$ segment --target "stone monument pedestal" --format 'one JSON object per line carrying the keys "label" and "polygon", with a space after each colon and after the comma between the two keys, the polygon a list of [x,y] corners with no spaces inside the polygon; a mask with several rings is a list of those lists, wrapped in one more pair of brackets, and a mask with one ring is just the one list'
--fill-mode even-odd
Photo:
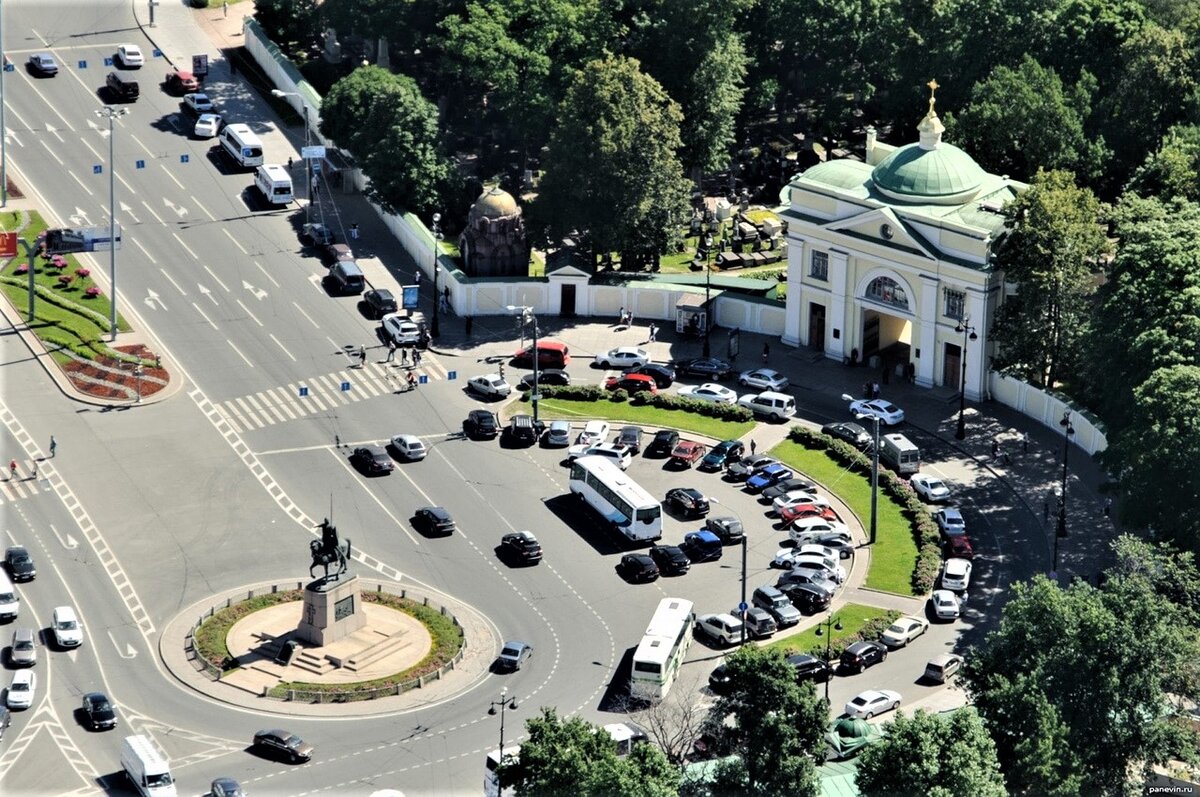
{"label": "stone monument pedestal", "polygon": [[365,626],[366,616],[363,610],[359,578],[355,575],[345,579],[331,580],[317,579],[304,588],[302,618],[293,636],[315,646],[322,647],[347,637]]}

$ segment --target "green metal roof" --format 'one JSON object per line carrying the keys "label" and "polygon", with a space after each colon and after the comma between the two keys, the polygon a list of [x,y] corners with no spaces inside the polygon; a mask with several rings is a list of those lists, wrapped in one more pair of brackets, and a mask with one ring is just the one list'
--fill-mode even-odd
{"label": "green metal roof", "polygon": [[872,169],[867,164],[851,159],[837,159],[818,164],[805,171],[803,175],[806,180],[845,189],[860,188],[871,179]]}
{"label": "green metal roof", "polygon": [[917,142],[899,148],[872,170],[872,180],[879,189],[902,200],[928,204],[960,204],[981,188],[987,175],[979,165],[964,151],[950,144],[942,143],[933,148],[924,148]]}

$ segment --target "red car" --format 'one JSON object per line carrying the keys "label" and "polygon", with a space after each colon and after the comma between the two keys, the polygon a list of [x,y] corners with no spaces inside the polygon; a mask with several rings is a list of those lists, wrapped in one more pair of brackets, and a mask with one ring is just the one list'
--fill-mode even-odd
{"label": "red car", "polygon": [[970,540],[966,535],[956,537],[947,538],[944,548],[945,553],[948,558],[956,558],[973,559],[974,555],[973,547]]}
{"label": "red car", "polygon": [[797,504],[784,507],[779,513],[785,525],[803,518],[820,517],[830,521],[838,521],[839,519],[836,513],[829,507],[812,504]]}
{"label": "red car", "polygon": [[165,82],[168,91],[175,94],[182,94],[199,91],[200,83],[193,73],[186,71],[173,71],[166,73]]}
{"label": "red car", "polygon": [[671,453],[670,457],[671,463],[690,468],[698,461],[703,458],[706,452],[706,447],[698,442],[684,440],[678,443]]}
{"label": "red car", "polygon": [[605,383],[605,388],[609,390],[624,389],[631,394],[642,391],[654,394],[658,392],[653,377],[643,374],[624,374],[624,375],[608,377]]}

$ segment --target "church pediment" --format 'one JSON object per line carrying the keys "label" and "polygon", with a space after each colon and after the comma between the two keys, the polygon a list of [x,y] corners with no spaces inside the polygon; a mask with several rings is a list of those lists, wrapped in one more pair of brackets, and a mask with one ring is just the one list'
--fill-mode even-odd
{"label": "church pediment", "polygon": [[903,250],[920,255],[931,260],[939,260],[939,255],[929,241],[913,228],[897,216],[891,208],[885,207],[871,210],[852,217],[838,220],[824,225],[824,229],[839,232],[859,239],[872,240],[882,245]]}

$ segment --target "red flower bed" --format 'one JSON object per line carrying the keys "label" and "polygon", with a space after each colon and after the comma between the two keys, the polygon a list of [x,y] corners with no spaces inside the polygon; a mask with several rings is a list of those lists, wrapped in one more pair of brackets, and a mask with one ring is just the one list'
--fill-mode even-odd
{"label": "red flower bed", "polygon": [[[77,391],[93,397],[123,400],[130,400],[136,396],[138,381],[130,365],[114,358],[101,358],[93,362],[81,362],[73,361],[63,366],[64,371]],[[144,399],[163,389],[170,378],[169,372],[162,368],[144,366],[141,382],[141,395]],[[151,360],[155,357],[154,353],[143,345],[115,347],[123,353]],[[81,375],[101,380],[106,384],[98,384],[76,378]],[[127,392],[119,388],[129,388]]]}

